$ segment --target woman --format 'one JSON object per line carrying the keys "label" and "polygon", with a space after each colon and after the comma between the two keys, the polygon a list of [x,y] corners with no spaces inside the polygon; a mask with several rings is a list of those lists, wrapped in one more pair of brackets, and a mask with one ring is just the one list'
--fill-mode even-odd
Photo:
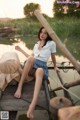
{"label": "woman", "polygon": [[21,92],[23,83],[26,76],[26,74],[28,78],[28,75],[34,67],[35,71],[36,69],[35,74],[35,76],[36,80],[35,85],[33,97],[32,101],[27,112],[27,117],[29,118],[33,118],[33,114],[37,101],[40,90],[42,83],[43,80],[48,80],[48,69],[46,65],[49,58],[51,55],[52,60],[54,64],[54,69],[57,70],[56,63],[55,52],[56,54],[56,46],[55,44],[51,39],[44,27],[41,27],[40,31],[39,29],[38,37],[39,41],[35,44],[33,51],[33,52],[30,56],[26,53],[22,49],[18,47],[17,50],[21,51],[27,58],[28,56],[28,59],[26,63],[25,64],[24,68],[22,72],[22,75],[20,81],[18,85],[18,87],[14,95],[15,97],[20,98],[21,96]]}

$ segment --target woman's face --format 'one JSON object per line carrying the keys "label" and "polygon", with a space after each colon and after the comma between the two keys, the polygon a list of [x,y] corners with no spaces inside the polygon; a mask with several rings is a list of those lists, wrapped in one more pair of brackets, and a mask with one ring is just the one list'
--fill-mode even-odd
{"label": "woman's face", "polygon": [[40,33],[40,40],[46,40],[46,39],[48,35],[46,30],[44,29],[46,28],[43,28]]}

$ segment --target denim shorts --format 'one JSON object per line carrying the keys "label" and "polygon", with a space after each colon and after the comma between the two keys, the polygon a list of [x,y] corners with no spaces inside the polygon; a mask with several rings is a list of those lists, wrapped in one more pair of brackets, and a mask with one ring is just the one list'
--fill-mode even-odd
{"label": "denim shorts", "polygon": [[33,68],[35,69],[39,68],[43,68],[44,72],[44,77],[43,78],[44,80],[48,80],[48,76],[49,72],[48,74],[48,69],[46,65],[46,62],[40,61],[42,60],[34,59],[34,64]]}

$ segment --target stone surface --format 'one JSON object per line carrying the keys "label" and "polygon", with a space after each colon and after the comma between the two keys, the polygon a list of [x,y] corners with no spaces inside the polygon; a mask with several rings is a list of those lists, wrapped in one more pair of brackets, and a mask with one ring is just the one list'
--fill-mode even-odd
{"label": "stone surface", "polygon": [[71,106],[72,104],[70,100],[66,98],[61,96],[62,97],[55,97],[50,100],[50,103],[51,107],[56,108],[54,109],[58,109],[64,107]]}
{"label": "stone surface", "polygon": [[75,106],[71,107],[68,107],[59,109],[58,114],[58,116],[59,120],[80,120],[80,106]]}

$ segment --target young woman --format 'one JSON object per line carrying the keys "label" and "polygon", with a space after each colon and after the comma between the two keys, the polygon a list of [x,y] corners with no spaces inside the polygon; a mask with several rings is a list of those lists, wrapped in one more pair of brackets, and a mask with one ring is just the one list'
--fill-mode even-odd
{"label": "young woman", "polygon": [[28,56],[27,62],[25,64],[24,68],[22,72],[22,75],[20,81],[18,85],[18,87],[14,95],[15,97],[20,98],[21,96],[21,94],[22,86],[26,76],[27,74],[27,78],[30,72],[31,72],[33,68],[36,70],[35,73],[35,79],[36,77],[34,92],[32,101],[27,112],[27,117],[29,118],[33,118],[33,114],[38,98],[39,93],[41,88],[42,82],[44,80],[48,80],[48,73],[47,62],[50,56],[51,56],[54,66],[54,69],[57,70],[56,63],[55,52],[56,54],[56,45],[51,39],[44,27],[41,27],[40,31],[39,29],[38,37],[39,41],[36,43],[34,47],[33,52],[30,56],[24,51],[21,48],[17,47],[16,48],[16,49],[23,53],[27,58]]}

